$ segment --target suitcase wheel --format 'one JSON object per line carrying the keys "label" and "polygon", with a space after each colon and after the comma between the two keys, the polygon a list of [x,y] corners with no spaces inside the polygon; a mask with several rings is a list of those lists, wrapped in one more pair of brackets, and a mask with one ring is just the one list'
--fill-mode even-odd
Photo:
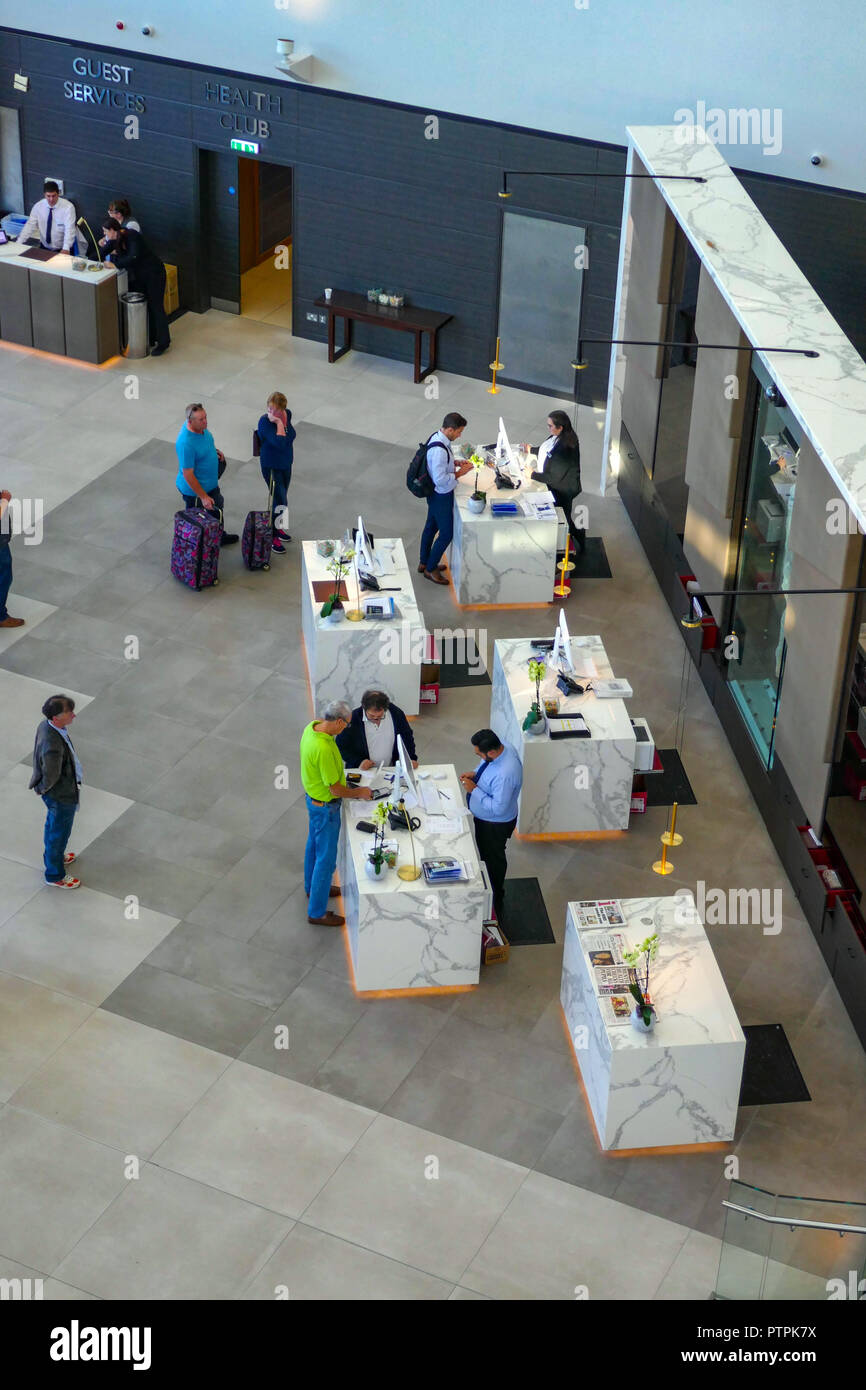
{"label": "suitcase wheel", "polygon": [[213,586],[214,586],[218,585],[220,581],[219,580],[218,578],[217,578],[213,580]]}
{"label": "suitcase wheel", "polygon": [[268,563],[264,563],[262,567],[265,571],[270,569],[270,564]]}

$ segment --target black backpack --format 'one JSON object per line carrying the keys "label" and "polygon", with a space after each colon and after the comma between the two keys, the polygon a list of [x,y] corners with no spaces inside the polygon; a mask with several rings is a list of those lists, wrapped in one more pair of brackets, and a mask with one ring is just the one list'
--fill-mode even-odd
{"label": "black backpack", "polygon": [[[425,499],[431,496],[435,489],[427,467],[427,452],[430,445],[430,440],[424,443],[420,443],[416,452],[411,461],[407,471],[406,481],[407,487],[414,496],[421,499]],[[440,440],[433,447],[443,447]]]}

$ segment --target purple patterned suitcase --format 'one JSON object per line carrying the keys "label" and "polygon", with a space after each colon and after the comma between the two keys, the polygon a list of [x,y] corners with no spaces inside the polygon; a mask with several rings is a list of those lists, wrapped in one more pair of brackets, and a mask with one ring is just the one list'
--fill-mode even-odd
{"label": "purple patterned suitcase", "polygon": [[171,572],[177,579],[195,591],[218,583],[218,567],[222,526],[221,513],[200,508],[177,511],[174,522],[174,535],[171,556]]}
{"label": "purple patterned suitcase", "polygon": [[272,515],[273,485],[273,474],[271,474],[271,485],[269,490],[268,507],[266,511],[250,511],[246,517],[241,542],[243,562],[249,570],[269,569],[273,538]]}

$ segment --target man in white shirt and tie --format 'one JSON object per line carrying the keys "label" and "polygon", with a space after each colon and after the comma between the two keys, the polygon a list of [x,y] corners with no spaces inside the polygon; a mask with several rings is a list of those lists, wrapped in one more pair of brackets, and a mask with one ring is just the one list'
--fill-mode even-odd
{"label": "man in white shirt and tie", "polygon": [[48,179],[44,185],[44,197],[33,206],[28,219],[18,236],[19,241],[24,242],[37,234],[43,249],[70,252],[76,241],[76,218],[74,205],[68,200],[61,197],[57,183]]}

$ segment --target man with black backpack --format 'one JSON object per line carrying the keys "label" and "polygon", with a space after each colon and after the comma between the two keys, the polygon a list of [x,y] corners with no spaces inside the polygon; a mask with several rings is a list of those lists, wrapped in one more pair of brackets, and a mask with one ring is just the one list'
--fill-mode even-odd
{"label": "man with black backpack", "polygon": [[467,460],[455,465],[451,446],[461,435],[468,422],[462,415],[452,412],[445,415],[441,428],[420,446],[410,465],[407,476],[407,485],[416,497],[426,497],[428,513],[421,539],[419,572],[432,582],[442,585],[449,583],[442,573],[445,567],[439,562],[453,537],[453,495],[457,480],[473,468]]}

